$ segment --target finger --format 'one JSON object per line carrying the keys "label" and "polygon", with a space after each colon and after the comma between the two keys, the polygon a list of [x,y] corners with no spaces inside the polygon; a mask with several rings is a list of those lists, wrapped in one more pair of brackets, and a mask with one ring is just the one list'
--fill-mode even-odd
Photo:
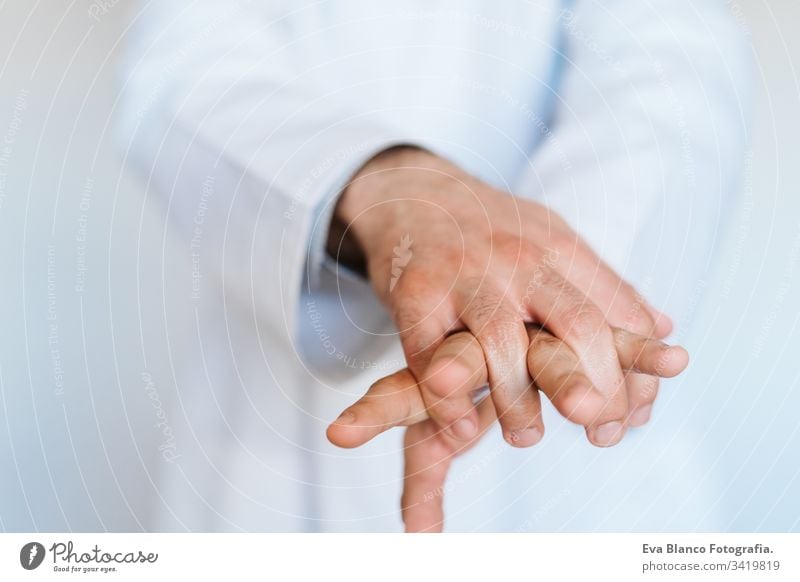
{"label": "finger", "polygon": [[335,445],[345,448],[354,448],[364,444],[379,434],[395,426],[406,426],[423,421],[428,417],[416,380],[409,370],[407,368],[379,380],[371,386],[365,395],[355,403],[346,409],[342,413],[327,429],[327,438]]}
{"label": "finger", "polygon": [[594,386],[607,400],[603,412],[587,430],[590,440],[598,446],[610,446],[617,443],[624,435],[624,422],[628,409],[624,378],[617,354],[612,332],[602,312],[582,293],[552,269],[544,273],[534,296],[526,298],[526,305],[534,319],[542,323],[552,334],[566,343],[578,357],[584,372]]}
{"label": "finger", "polygon": [[640,337],[618,329],[614,332],[622,366],[631,371],[626,376],[626,383],[629,402],[629,416],[627,422],[629,426],[637,427],[645,424],[651,418],[653,403],[658,393],[659,383],[658,377],[672,377],[683,371],[688,364],[689,356],[685,349],[679,346],[669,346],[659,341]]}
{"label": "finger", "polygon": [[437,435],[438,428],[431,420],[408,427],[404,440],[405,472],[403,493],[401,499],[402,518],[407,532],[441,532],[443,525],[442,495],[444,482],[451,462],[451,450]]}
{"label": "finger", "polygon": [[689,356],[685,349],[680,346],[671,346],[660,341],[634,334],[616,327],[613,331],[619,359],[623,369],[655,376],[668,378],[676,376],[688,366]]}
{"label": "finger", "polygon": [[446,338],[436,351],[421,382],[422,397],[431,418],[452,437],[459,440],[467,440],[473,438],[478,430],[478,414],[471,397],[474,391],[486,385],[488,379],[483,350],[475,337],[469,332],[460,332]]}
{"label": "finger", "polygon": [[574,245],[565,252],[552,250],[549,255],[553,260],[559,273],[592,300],[605,314],[610,324],[641,335],[663,338],[671,333],[673,326],[671,319],[648,304],[642,295],[593,252],[589,246],[576,235]]}
{"label": "finger", "polygon": [[626,383],[630,410],[627,422],[629,426],[636,427],[642,426],[650,419],[652,412],[652,407],[658,392],[659,386],[659,378],[655,376],[635,373],[629,373],[626,377]]}
{"label": "finger", "polygon": [[[539,389],[543,391],[562,415],[572,421],[584,425],[592,424],[604,406],[605,400],[594,388],[581,369],[579,360],[568,346],[544,330],[533,328],[529,330],[531,341],[528,353],[528,363],[529,371]],[[660,341],[642,337],[615,327],[613,331],[621,366],[630,373],[625,375],[629,409],[629,415],[652,404],[658,389],[658,377],[673,377],[684,369],[688,360],[688,354],[678,346],[669,346]],[[635,416],[632,426],[638,426],[646,421],[648,411],[644,410]]]}
{"label": "finger", "polygon": [[434,353],[456,321],[454,315],[448,312],[448,302],[442,298],[438,287],[430,281],[430,277],[423,276],[415,272],[407,272],[399,279],[390,296],[390,309],[397,327],[406,360],[409,368],[416,378],[421,378],[427,368]]}
{"label": "finger", "polygon": [[527,359],[528,369],[538,388],[545,394],[562,416],[573,422],[585,426],[592,425],[602,414],[607,402],[605,397],[593,387],[592,383],[583,372],[578,358],[569,346],[546,331],[539,329],[529,329],[530,343]]}
{"label": "finger", "polygon": [[490,289],[482,288],[458,297],[457,303],[461,308],[461,319],[478,341],[484,353],[492,399],[506,441],[517,447],[532,446],[541,440],[544,430],[541,414],[541,405],[539,395],[528,374],[526,363],[528,335],[520,314],[497,292]]}
{"label": "finger", "polygon": [[446,477],[453,457],[468,449],[491,427],[496,419],[493,406],[489,398],[477,405],[480,428],[477,436],[469,442],[461,442],[454,448],[441,438],[442,434],[432,420],[410,426],[406,431],[404,453],[404,484],[401,502],[402,517],[407,532],[441,532],[444,523],[443,505]]}

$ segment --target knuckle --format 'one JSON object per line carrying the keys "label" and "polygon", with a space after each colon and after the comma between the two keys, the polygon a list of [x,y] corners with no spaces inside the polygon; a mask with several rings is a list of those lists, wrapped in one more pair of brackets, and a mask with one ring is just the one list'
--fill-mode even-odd
{"label": "knuckle", "polygon": [[576,391],[566,390],[559,394],[556,399],[557,405],[560,413],[568,420],[576,424],[587,425],[591,423],[593,419],[599,416],[602,410],[590,410],[587,401],[587,394]]}
{"label": "knuckle", "polygon": [[538,351],[544,349],[558,349],[561,345],[561,341],[549,333],[541,330],[537,330],[530,333],[530,340],[529,353],[533,355]]}
{"label": "knuckle", "polygon": [[480,301],[473,304],[471,317],[476,327],[475,334],[479,336],[494,335],[498,332],[498,328],[502,328],[504,324],[499,321],[506,319],[501,310],[500,302],[495,300],[489,301]]}
{"label": "knuckle", "polygon": [[437,397],[429,406],[429,411],[431,416],[437,423],[441,427],[446,428],[470,412],[469,402],[462,399],[457,398]]}
{"label": "knuckle", "polygon": [[455,447],[447,439],[438,438],[434,439],[429,439],[432,441],[427,446],[428,450],[428,454],[435,458],[444,458],[452,455],[455,451]]}
{"label": "knuckle", "polygon": [[600,333],[604,326],[605,320],[601,313],[592,305],[586,301],[580,301],[572,304],[564,310],[564,318],[567,323],[569,335],[577,339],[584,340],[592,339]]}
{"label": "knuckle", "polygon": [[403,370],[401,370],[383,378],[375,382],[371,387],[368,394],[372,393],[380,397],[385,397],[385,396],[403,392],[414,387],[413,378]]}
{"label": "knuckle", "polygon": [[479,269],[477,269],[478,274],[466,274],[458,283],[458,292],[466,304],[471,304],[484,301],[495,294],[490,292],[490,286],[485,273]]}
{"label": "knuckle", "polygon": [[523,354],[527,351],[528,345],[525,337],[519,333],[524,328],[521,320],[514,319],[504,314],[499,314],[496,318],[488,321],[475,335],[489,357],[499,357],[510,361],[516,358],[517,354]]}
{"label": "knuckle", "polygon": [[434,377],[429,377],[424,380],[421,385],[423,397],[428,405],[431,415],[435,418],[440,418],[447,417],[448,413],[451,408],[442,404],[446,399],[450,399],[455,389],[452,385],[439,381]]}
{"label": "knuckle", "polygon": [[468,280],[465,290],[469,299],[467,306],[467,310],[474,325],[481,327],[487,326],[501,318],[509,318],[504,308],[502,294],[494,290],[493,286],[484,282],[480,284],[473,280]]}
{"label": "knuckle", "polygon": [[400,301],[405,297],[424,296],[430,296],[435,287],[433,282],[433,278],[423,271],[418,269],[408,269],[395,279],[392,296]]}
{"label": "knuckle", "polygon": [[542,354],[546,354],[546,358],[550,359],[554,353],[562,347],[561,341],[548,333],[540,332],[531,337],[531,341],[528,347],[527,354],[527,361],[529,369],[534,369],[538,361],[538,357]]}
{"label": "knuckle", "polygon": [[410,332],[431,315],[435,306],[425,299],[425,294],[406,294],[393,303],[392,310],[395,321],[401,333]]}
{"label": "knuckle", "polygon": [[463,329],[450,333],[447,337],[447,344],[449,345],[451,350],[458,346],[456,353],[456,355],[461,354],[475,342],[474,336],[469,332]]}
{"label": "knuckle", "polygon": [[559,297],[564,296],[568,291],[567,287],[564,280],[553,268],[546,255],[543,259],[534,263],[527,272],[527,282],[524,289],[520,305],[523,309],[527,309],[534,305],[537,295],[541,289],[545,289]]}
{"label": "knuckle", "polygon": [[429,334],[417,329],[412,330],[401,333],[402,344],[407,358],[412,361],[416,362],[424,353],[436,343],[436,338],[432,337]]}
{"label": "knuckle", "polygon": [[628,406],[623,400],[615,399],[607,402],[593,421],[599,424],[606,422],[613,419],[622,419],[628,414]]}
{"label": "knuckle", "polygon": [[634,385],[629,388],[631,392],[630,398],[638,403],[646,403],[654,401],[657,395],[660,383],[659,378],[652,376],[640,375],[632,376]]}
{"label": "knuckle", "polygon": [[539,282],[541,286],[545,286],[551,288],[556,291],[559,297],[568,295],[572,296],[573,292],[565,279],[550,265],[546,265],[540,269]]}

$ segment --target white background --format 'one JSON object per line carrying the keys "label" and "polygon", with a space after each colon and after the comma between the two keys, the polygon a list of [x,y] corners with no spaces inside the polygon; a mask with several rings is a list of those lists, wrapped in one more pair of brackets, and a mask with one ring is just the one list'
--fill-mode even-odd
{"label": "white background", "polygon": [[[12,138],[4,167],[0,166],[0,472],[0,530],[141,530],[153,499],[152,470],[160,461],[153,403],[140,374],[151,373],[156,391],[171,383],[171,360],[165,330],[160,273],[174,262],[159,214],[151,207],[138,180],[123,171],[112,131],[114,58],[128,18],[128,2],[115,3],[97,22],[88,15],[89,3],[13,0],[0,3],[0,139]],[[728,517],[726,529],[734,531],[800,531],[800,330],[797,325],[800,312],[800,87],[795,67],[800,65],[800,3],[795,0],[742,0],[731,8],[749,23],[757,56],[759,89],[751,162],[747,166],[743,203],[723,240],[716,270],[707,274],[703,297],[694,308],[694,324],[675,333],[694,356],[690,372],[668,389],[681,391],[689,422],[702,429],[697,453],[717,460],[698,480],[712,479],[723,484],[718,503]],[[86,239],[86,288],[76,291],[83,235]],[[56,248],[51,265],[54,305],[48,305],[48,245]],[[48,344],[48,312],[56,315],[58,344]],[[52,375],[63,368],[63,394],[59,394]]]}

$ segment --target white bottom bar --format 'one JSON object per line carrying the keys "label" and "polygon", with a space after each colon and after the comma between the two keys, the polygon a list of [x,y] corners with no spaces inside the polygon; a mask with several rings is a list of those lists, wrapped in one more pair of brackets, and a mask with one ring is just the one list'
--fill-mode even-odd
{"label": "white bottom bar", "polygon": [[254,580],[397,581],[505,580],[512,582],[527,580],[661,580],[719,580],[800,581],[800,534],[451,534],[445,535],[335,534],[0,534],[0,580],[153,580],[222,579],[236,581]]}

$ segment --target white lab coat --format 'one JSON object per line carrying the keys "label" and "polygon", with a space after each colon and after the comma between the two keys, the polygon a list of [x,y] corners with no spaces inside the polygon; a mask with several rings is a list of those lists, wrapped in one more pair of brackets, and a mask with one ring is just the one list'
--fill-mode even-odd
{"label": "white lab coat", "polygon": [[[322,256],[326,229],[339,187],[373,154],[395,143],[413,143],[432,149],[493,184],[556,209],[616,269],[677,320],[679,334],[689,322],[726,208],[733,203],[746,133],[749,49],[723,2],[709,0],[503,1],[251,1],[177,0],[141,3],[134,20],[121,78],[120,127],[126,153],[162,200],[171,230],[182,241],[187,268],[177,286],[186,293],[165,297],[165,309],[191,309],[196,327],[170,333],[177,397],[169,411],[178,457],[159,466],[158,506],[149,527],[169,530],[392,531],[402,528],[398,509],[402,470],[401,430],[391,431],[358,450],[340,451],[325,441],[324,427],[375,379],[405,365],[389,319],[365,283],[332,268]],[[682,420],[688,400],[668,382],[651,423],[608,451],[590,447],[580,430],[546,409],[547,437],[533,450],[513,450],[494,432],[455,464],[445,489],[447,530],[554,531],[714,529],[718,524],[717,486],[707,475],[696,451],[694,429]]]}

